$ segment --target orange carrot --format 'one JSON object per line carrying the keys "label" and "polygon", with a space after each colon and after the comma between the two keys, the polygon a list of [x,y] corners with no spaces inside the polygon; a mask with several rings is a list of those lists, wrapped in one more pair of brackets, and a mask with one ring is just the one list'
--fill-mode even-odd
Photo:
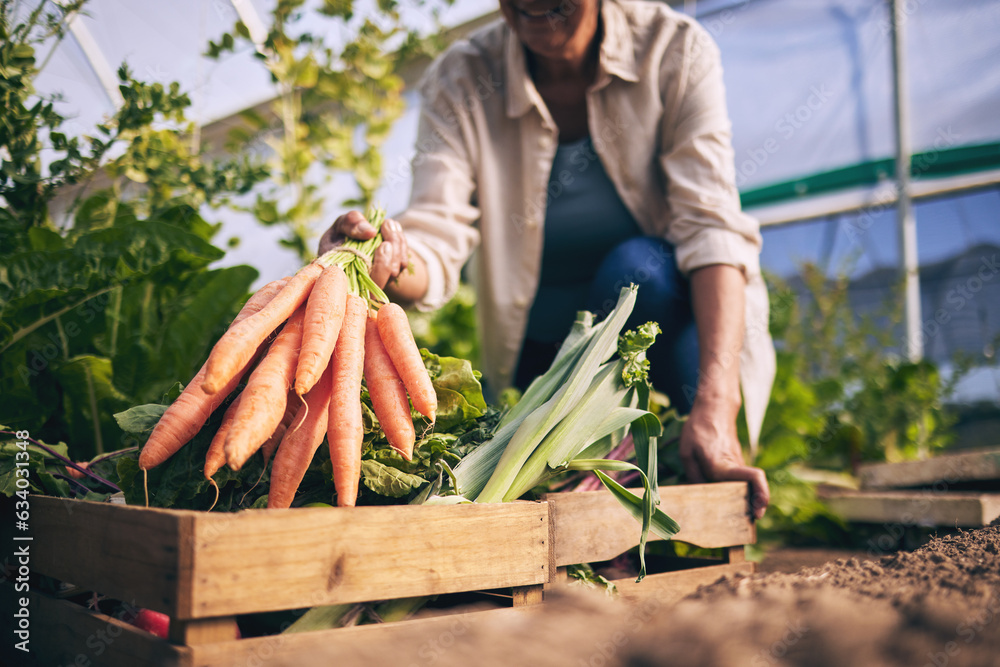
{"label": "orange carrot", "polygon": [[294,313],[306,300],[323,267],[315,263],[311,263],[297,272],[267,306],[253,316],[230,328],[214,347],[206,364],[207,368],[202,387],[207,395],[219,392],[240,367],[244,366],[264,339]]}
{"label": "orange carrot", "polygon": [[280,422],[287,405],[287,397],[292,384],[297,357],[301,342],[304,308],[299,308],[289,319],[261,362],[251,375],[242,393],[243,397],[235,418],[235,422],[228,435],[224,447],[228,465],[234,470],[239,470],[242,466],[270,436]]}
{"label": "orange carrot", "polygon": [[[154,468],[170,458],[199,431],[213,411],[219,406],[238,384],[244,372],[253,362],[252,358],[214,396],[203,392],[202,385],[207,367],[206,363],[161,417],[143,448],[139,458],[139,468],[146,470]],[[231,324],[230,329],[258,312],[278,294],[289,280],[285,278],[267,284],[249,299]]]}
{"label": "orange carrot", "polygon": [[296,492],[317,450],[322,443],[327,428],[331,390],[331,369],[327,368],[322,373],[316,384],[305,397],[305,404],[301,407],[279,446],[272,465],[268,498],[268,508],[290,508]]}
{"label": "orange carrot", "polygon": [[210,480],[226,461],[224,450],[224,443],[234,421],[242,397],[242,393],[235,398],[226,411],[216,433],[211,442],[206,456],[206,460],[203,471],[206,479]]}
{"label": "orange carrot", "polygon": [[415,409],[434,423],[437,406],[437,399],[435,390],[417,347],[405,313],[397,303],[387,303],[379,309],[377,320],[379,335],[392,362],[409,395]]}
{"label": "orange carrot", "polygon": [[370,314],[366,322],[365,341],[364,375],[374,411],[389,443],[407,460],[411,460],[415,437],[415,433],[410,412],[409,403],[404,386],[379,336],[376,315]]}
{"label": "orange carrot", "polygon": [[345,317],[339,334],[331,364],[333,393],[330,401],[328,428],[327,432],[338,506],[355,506],[358,491],[364,430],[362,409],[360,399],[365,355],[365,330],[367,318],[367,305],[364,299],[352,294],[347,297]]}
{"label": "orange carrot", "polygon": [[336,343],[344,315],[348,285],[347,277],[342,268],[335,264],[325,268],[316,281],[307,302],[303,333],[303,340],[295,376],[295,391],[300,396],[308,392],[317,381],[320,375],[327,367]]}
{"label": "orange carrot", "polygon": [[286,408],[281,420],[270,437],[263,444],[260,449],[263,455],[265,464],[269,461],[274,453],[296,415],[298,408],[302,405],[301,400],[298,395],[293,392],[289,392],[287,399],[287,403]]}

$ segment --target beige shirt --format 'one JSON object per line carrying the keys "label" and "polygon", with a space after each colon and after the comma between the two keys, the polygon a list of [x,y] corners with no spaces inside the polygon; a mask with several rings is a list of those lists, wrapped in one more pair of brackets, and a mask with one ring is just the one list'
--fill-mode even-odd
{"label": "beige shirt", "polygon": [[[539,279],[549,179],[559,132],[527,71],[523,47],[502,19],[454,44],[431,65],[421,85],[422,102],[409,207],[398,218],[413,249],[428,264],[429,291],[417,307],[424,310],[441,307],[457,289],[462,267],[477,248],[471,271],[477,290],[484,373],[494,391],[510,385]],[[740,210],[719,51],[701,26],[659,2],[603,0],[601,13],[604,32],[595,82],[587,92],[588,124],[593,145],[612,183],[645,234],[665,238],[675,245],[678,265],[683,274],[710,264],[727,264],[740,268],[746,277],[746,335],[738,360],[749,431],[756,442],[769,396],[775,368],[774,351],[768,331],[768,299],[758,263],[761,241],[758,222]]]}

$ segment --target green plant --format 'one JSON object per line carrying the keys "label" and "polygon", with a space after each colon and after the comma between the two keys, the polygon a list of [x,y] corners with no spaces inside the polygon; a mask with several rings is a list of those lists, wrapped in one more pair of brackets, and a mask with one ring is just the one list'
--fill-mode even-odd
{"label": "green plant", "polygon": [[[949,428],[953,420],[944,407],[944,402],[968,368],[967,362],[959,361],[956,372],[946,381],[931,361],[911,362],[895,351],[898,346],[898,326],[902,319],[902,300],[894,293],[879,312],[855,315],[848,298],[848,281],[844,276],[831,281],[815,266],[806,264],[801,273],[808,297],[792,303],[786,328],[778,333],[779,345],[799,359],[796,374],[813,388],[827,434],[810,455],[813,461],[826,467],[854,469],[861,461],[903,460],[927,455],[948,445],[951,439]],[[789,289],[774,280],[776,291]]]}
{"label": "green plant", "polygon": [[[232,132],[231,147],[236,150],[262,136],[274,154],[267,164],[272,176],[270,186],[258,192],[252,210],[257,220],[266,225],[285,225],[289,233],[280,243],[294,250],[304,262],[312,257],[311,228],[323,214],[324,201],[319,189],[335,170],[352,173],[359,192],[343,204],[365,210],[371,207],[383,173],[381,148],[405,107],[400,67],[418,56],[434,54],[443,44],[440,31],[424,39],[404,25],[396,0],[379,0],[376,12],[362,21],[354,21],[354,0],[323,0],[317,13],[330,19],[326,32],[333,34],[351,32],[352,36],[335,50],[327,44],[324,35],[294,30],[296,22],[305,14],[304,0],[277,0],[267,34],[255,48],[281,93],[264,111],[251,110],[241,114],[246,126]],[[234,48],[239,41],[253,42],[245,23],[237,22],[234,29],[209,45],[208,56],[215,57]],[[431,3],[419,0],[419,6],[426,8]],[[438,7],[429,7],[436,19]],[[452,0],[442,0],[441,7]]]}
{"label": "green plant", "polygon": [[[135,80],[124,65],[118,71],[123,103],[109,121],[99,124],[93,136],[71,137],[61,132],[63,120],[50,99],[38,96],[33,84],[42,66],[35,61],[36,46],[63,38],[66,14],[81,9],[83,1],[46,11],[43,2],[23,21],[15,24],[9,2],[0,6],[0,59],[3,105],[0,109],[0,198],[0,363],[0,421],[48,442],[66,441],[71,457],[84,458],[129,445],[110,415],[133,404],[159,400],[182,377],[191,377],[205,351],[226,326],[258,273],[246,265],[209,271],[208,266],[224,254],[210,243],[217,228],[200,217],[201,204],[223,205],[228,194],[247,192],[265,173],[243,161],[208,162],[191,146],[183,112],[191,103],[176,85],[146,84]],[[54,199],[71,184],[80,188],[65,221],[54,220],[48,211]],[[92,184],[101,179],[109,184],[96,190]]]}
{"label": "green plant", "polygon": [[408,312],[411,327],[419,347],[425,347],[434,353],[444,356],[452,356],[469,360],[475,368],[480,368],[480,352],[478,331],[476,317],[476,291],[466,283],[462,283],[453,298],[441,308],[432,312]]}
{"label": "green plant", "polygon": [[892,352],[897,343],[896,328],[901,320],[900,299],[890,300],[879,313],[856,315],[849,301],[847,277],[829,278],[816,265],[805,264],[800,273],[805,293],[800,297],[787,283],[769,276],[772,305],[771,331],[777,347],[777,373],[755,463],[767,472],[772,491],[772,504],[760,526],[763,538],[845,540],[844,526],[816,496],[814,480],[821,477],[835,478],[835,473],[854,473],[861,462],[909,459],[946,447],[952,437],[949,428],[953,421],[943,403],[967,368],[962,362],[946,382],[930,361],[912,362]]}

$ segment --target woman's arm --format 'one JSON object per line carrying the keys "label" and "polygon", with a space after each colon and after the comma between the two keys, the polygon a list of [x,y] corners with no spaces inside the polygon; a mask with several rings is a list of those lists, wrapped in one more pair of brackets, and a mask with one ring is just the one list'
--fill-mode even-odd
{"label": "woman's arm", "polygon": [[769,489],[763,470],[745,465],[736,431],[736,420],[741,404],[739,364],[744,334],[744,294],[746,282],[742,272],[733,266],[717,264],[696,269],[691,275],[692,300],[699,341],[699,382],[691,412],[681,432],[680,454],[689,477],[696,482],[732,480],[747,481],[751,483],[751,506],[756,518],[762,518],[769,501]]}

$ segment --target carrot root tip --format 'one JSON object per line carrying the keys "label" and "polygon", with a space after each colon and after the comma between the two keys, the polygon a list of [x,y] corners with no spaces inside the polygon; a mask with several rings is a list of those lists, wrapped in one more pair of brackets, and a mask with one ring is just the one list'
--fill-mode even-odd
{"label": "carrot root tip", "polygon": [[207,511],[212,511],[219,499],[220,493],[220,489],[218,485],[214,479],[209,478],[208,481],[212,486],[215,492],[215,497],[211,505]]}

